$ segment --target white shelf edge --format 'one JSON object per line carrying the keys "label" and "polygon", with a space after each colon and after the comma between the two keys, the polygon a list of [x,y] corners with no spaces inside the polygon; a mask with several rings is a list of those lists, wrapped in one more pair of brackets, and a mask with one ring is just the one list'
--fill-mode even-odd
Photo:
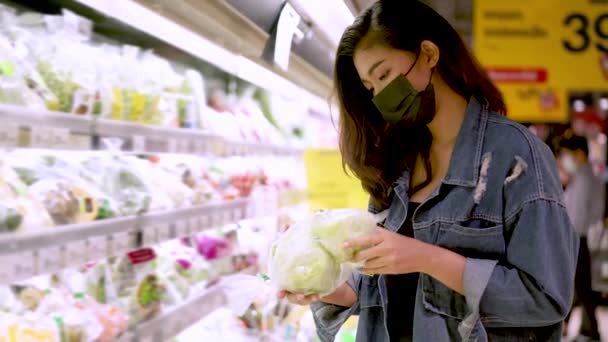
{"label": "white shelf edge", "polygon": [[[24,127],[39,126],[62,129],[66,129],[75,134],[109,136],[123,138],[131,138],[138,136],[153,140],[160,140],[169,144],[170,140],[190,142],[204,142],[214,146],[221,145],[221,150],[237,150],[245,153],[229,153],[229,155],[266,155],[270,154],[283,155],[300,155],[304,150],[296,148],[266,144],[232,141],[212,132],[196,129],[174,128],[96,118],[89,116],[81,116],[74,114],[4,104],[0,104],[0,122],[8,122]],[[145,150],[140,152],[160,153],[173,151]],[[191,151],[194,146],[190,145]],[[183,153],[181,150],[176,153]]]}
{"label": "white shelf edge", "polygon": [[[170,240],[189,236],[195,233],[219,227],[253,217],[250,207],[250,199],[245,198],[171,210],[147,213],[139,216],[124,217],[102,220],[84,224],[67,225],[29,232],[0,234],[0,262],[4,263],[5,267],[0,268],[0,284],[12,284],[38,275],[50,273],[72,267],[80,267],[91,261],[96,261],[107,257],[119,255],[140,248],[149,247]],[[135,239],[138,235],[142,239]]]}
{"label": "white shelf edge", "polygon": [[[0,235],[0,255],[4,255],[42,249],[55,246],[60,246],[91,238],[107,236],[139,230],[144,231],[147,227],[172,223],[202,216],[210,216],[231,211],[240,211],[240,217],[236,217],[236,221],[247,218],[247,206],[250,199],[237,199],[235,200],[212,203],[158,212],[151,212],[136,216],[121,217],[95,221],[89,223],[66,225],[19,233],[5,233]],[[209,224],[219,226],[230,223],[228,219],[220,218],[218,223],[210,220]]]}
{"label": "white shelf edge", "polygon": [[129,330],[117,340],[121,342],[140,341],[167,341],[173,338],[186,329],[199,321],[216,310],[227,305],[227,300],[225,294],[217,285],[210,288],[203,293],[188,301],[168,310],[159,316],[139,324],[134,328]]}
{"label": "white shelf edge", "polygon": [[67,129],[74,133],[89,135],[92,128],[91,124],[92,122],[91,117],[74,114],[69,114],[61,112],[55,112],[44,109],[38,109],[15,105],[5,104],[0,104],[0,122],[7,122],[19,125],[28,126],[33,125]]}
{"label": "white shelf edge", "polygon": [[329,104],[318,96],[307,91],[263,66],[244,57],[235,54],[214,43],[200,35],[157,13],[132,0],[76,0],[79,2],[105,15],[116,19],[148,34],[164,41],[190,54],[256,85],[289,98],[300,95],[317,111],[323,113],[329,113]]}

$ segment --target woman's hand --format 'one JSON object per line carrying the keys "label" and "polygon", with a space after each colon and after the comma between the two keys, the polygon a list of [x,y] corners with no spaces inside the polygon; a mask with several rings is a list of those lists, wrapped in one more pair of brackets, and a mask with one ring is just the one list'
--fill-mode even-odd
{"label": "woman's hand", "polygon": [[278,296],[280,299],[287,298],[290,303],[301,305],[308,305],[314,302],[316,302],[320,300],[320,296],[318,295],[308,295],[292,293],[284,290],[278,293]]}
{"label": "woman's hand", "polygon": [[340,286],[332,293],[322,297],[318,295],[309,295],[297,294],[286,291],[280,291],[278,295],[281,298],[287,298],[292,303],[300,305],[308,305],[314,302],[320,301],[326,303],[332,304],[345,307],[350,307],[357,301],[357,295],[353,289],[347,284],[345,283]]}
{"label": "woman's hand", "polygon": [[426,265],[430,260],[430,245],[412,238],[378,227],[373,234],[348,241],[345,245],[346,248],[355,248],[360,250],[355,257],[357,262],[365,262],[362,271],[365,274],[405,274],[409,273],[422,272],[426,269]]}
{"label": "woman's hand", "polygon": [[463,277],[466,264],[466,258],[448,249],[433,245],[378,227],[375,232],[368,236],[352,240],[346,243],[344,247],[363,249],[356,254],[356,261],[364,261],[363,274],[391,274],[424,273],[434,278],[458,293],[464,294]]}

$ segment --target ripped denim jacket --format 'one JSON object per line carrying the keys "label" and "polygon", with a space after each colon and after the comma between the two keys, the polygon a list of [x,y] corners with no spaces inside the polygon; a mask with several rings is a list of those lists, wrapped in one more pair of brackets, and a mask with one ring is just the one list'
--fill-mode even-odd
{"label": "ripped denim jacket", "polygon": [[[578,248],[578,240],[562,203],[562,193],[554,157],[546,145],[525,128],[498,114],[488,112],[476,99],[472,98],[457,140],[446,177],[430,198],[421,204],[414,216],[414,234],[416,239],[455,251],[467,258],[464,275],[464,295],[460,295],[429,276],[422,274],[419,280],[414,319],[414,342],[475,341],[560,341],[562,322],[572,303],[574,278]],[[359,315],[357,341],[389,342],[384,314],[388,301],[384,277],[355,274],[347,282],[359,296],[357,302],[350,308],[315,302],[312,306],[318,334],[323,342],[331,342],[343,323],[351,315]],[[407,216],[409,174],[407,170],[394,185],[393,199],[384,228],[397,232]]]}

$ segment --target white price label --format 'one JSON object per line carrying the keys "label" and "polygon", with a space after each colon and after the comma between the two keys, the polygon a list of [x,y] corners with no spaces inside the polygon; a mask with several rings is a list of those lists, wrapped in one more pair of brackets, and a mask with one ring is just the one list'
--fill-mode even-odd
{"label": "white price label", "polygon": [[167,149],[169,153],[178,153],[178,143],[176,139],[172,138],[171,137],[168,141],[168,145]]}
{"label": "white price label", "polygon": [[224,224],[222,223],[223,217],[223,213],[221,212],[215,212],[217,213],[213,213],[211,217],[211,226],[209,227],[216,227]]}
{"label": "white price label", "polygon": [[19,126],[15,124],[11,123],[3,123],[0,127],[0,147],[17,147],[19,143]]}
{"label": "white price label", "polygon": [[243,220],[242,213],[241,209],[234,209],[232,212],[232,216],[231,221],[233,222],[237,222]]}
{"label": "white price label", "polygon": [[209,215],[201,215],[199,218],[200,226],[201,224],[201,229],[207,229],[212,227],[212,224],[211,219]]}
{"label": "white price label", "polygon": [[38,250],[39,267],[39,271],[46,273],[49,272],[53,272],[62,269],[63,259],[63,255],[64,251],[63,248],[54,246],[56,247],[51,247]]}
{"label": "white price label", "polygon": [[52,133],[49,128],[45,127],[37,126],[30,126],[30,147],[37,148],[46,148],[50,146],[52,141]]}
{"label": "white price label", "polygon": [[142,152],[146,151],[146,144],[145,137],[140,135],[136,135],[132,137],[132,150],[136,152]]}
{"label": "white price label", "polygon": [[190,234],[196,233],[200,231],[201,229],[199,220],[196,217],[194,218],[189,219],[189,230]]}
{"label": "white price label", "polygon": [[38,273],[38,259],[39,261],[38,253],[30,251],[21,253],[15,260],[19,260],[21,261],[14,264],[14,269],[13,273],[16,279],[23,279],[31,277]]}
{"label": "white price label", "polygon": [[9,265],[14,265],[19,263],[19,259],[14,255],[0,255],[0,264],[8,266],[0,267],[0,284],[7,284],[11,282],[16,279],[15,268]]}
{"label": "white price label", "polygon": [[88,247],[87,249],[88,251],[87,261],[100,260],[105,258],[110,254],[108,250],[108,240],[106,236],[100,236],[96,237],[93,237],[89,239],[87,243]]}
{"label": "white price label", "polygon": [[175,223],[175,227],[176,235],[178,238],[187,237],[189,234],[188,222],[183,220],[180,220]]}
{"label": "white price label", "polygon": [[131,250],[132,244],[132,236],[130,232],[122,232],[124,233],[119,233],[112,236],[112,245],[110,249],[111,255],[121,255],[126,253]]}
{"label": "white price label", "polygon": [[225,152],[226,154],[226,145],[224,141],[222,139],[218,138],[216,139],[214,139],[212,151],[210,151],[214,154],[219,155],[223,155]]}
{"label": "white price label", "polygon": [[64,264],[61,266],[64,268],[69,267],[80,266],[91,260],[89,257],[88,243],[85,239],[85,241],[78,241],[66,244],[64,248],[65,252],[65,257]]}
{"label": "white price label", "polygon": [[50,134],[50,142],[49,147],[56,149],[65,149],[70,147],[70,133],[69,129],[63,128],[49,128]]}
{"label": "white price label", "polygon": [[207,143],[205,140],[201,139],[195,141],[195,153],[199,155],[203,155],[207,154]]}
{"label": "white price label", "polygon": [[178,152],[181,153],[190,153],[190,144],[189,140],[179,140],[178,145]]}
{"label": "white price label", "polygon": [[232,220],[231,210],[224,210],[223,212],[222,225],[228,224],[230,223],[234,223]]}
{"label": "white price label", "polygon": [[174,236],[173,237],[171,226],[168,224],[164,224],[162,225],[158,225],[156,231],[157,229],[157,241],[160,242],[171,240]]}
{"label": "white price label", "polygon": [[142,242],[144,246],[151,246],[155,244],[160,240],[158,240],[157,231],[157,227],[155,226],[146,226],[142,231]]}

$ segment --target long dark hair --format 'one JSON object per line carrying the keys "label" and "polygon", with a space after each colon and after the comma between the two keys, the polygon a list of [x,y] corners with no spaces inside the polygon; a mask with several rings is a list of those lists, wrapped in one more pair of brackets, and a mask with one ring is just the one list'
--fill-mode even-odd
{"label": "long dark hair", "polygon": [[407,129],[387,124],[371,101],[372,95],[362,84],[353,61],[355,51],[362,43],[372,45],[376,44],[419,54],[422,41],[428,40],[437,45],[440,51],[440,57],[436,70],[451,89],[468,100],[472,95],[492,112],[506,113],[506,108],[500,93],[471,54],[455,29],[441,16],[428,6],[417,0],[379,0],[356,18],[353,24],[345,30],[338,47],[335,65],[334,83],[340,106],[340,136],[339,143],[345,169],[349,169],[362,183],[364,189],[378,206],[387,207],[390,200],[389,195],[392,185],[407,166],[412,166],[419,154],[425,161],[427,172],[427,180],[422,186],[430,182],[430,164],[428,158],[432,137],[428,128]]}

